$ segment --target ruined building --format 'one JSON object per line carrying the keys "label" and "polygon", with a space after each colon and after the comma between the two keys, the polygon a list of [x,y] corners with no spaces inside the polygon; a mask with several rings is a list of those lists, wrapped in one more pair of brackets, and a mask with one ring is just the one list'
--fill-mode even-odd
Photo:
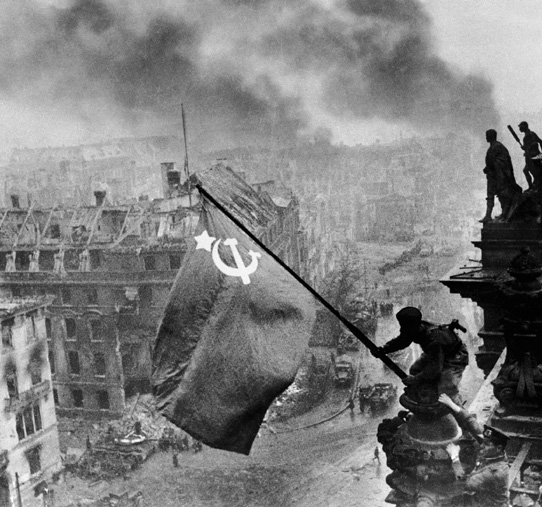
{"label": "ruined building", "polygon": [[[58,413],[62,415],[111,416],[120,413],[124,407],[125,396],[148,390],[151,366],[151,350],[156,330],[172,284],[197,225],[199,201],[198,192],[193,190],[189,196],[181,184],[181,176],[172,164],[162,164],[164,199],[141,200],[133,204],[111,205],[105,192],[97,191],[94,206],[20,207],[11,207],[0,211],[0,279],[5,295],[22,296],[51,294],[54,299],[47,313],[47,332],[51,339],[51,363]],[[296,271],[302,272],[303,246],[299,232],[298,203],[293,196],[281,197],[277,205],[266,190],[257,191],[222,164],[197,174],[210,193]]]}
{"label": "ruined building", "polygon": [[2,374],[0,378],[0,487],[0,506],[23,505],[28,507],[44,505],[42,496],[48,494],[47,484],[51,481],[53,474],[60,470],[61,464],[54,399],[56,395],[52,388],[48,346],[51,336],[45,315],[53,297],[0,300],[0,317],[1,335],[0,366]]}
{"label": "ruined building", "polygon": [[511,465],[509,476],[510,498],[512,505],[533,505],[538,500],[542,485],[541,465],[542,461],[542,414],[540,408],[542,404],[542,319],[541,315],[542,301],[542,230],[535,217],[530,220],[513,216],[509,223],[490,222],[483,225],[480,240],[472,243],[481,250],[481,262],[471,263],[453,271],[442,281],[451,291],[475,302],[484,310],[484,325],[478,332],[484,343],[477,352],[477,363],[487,376],[486,381],[475,401],[482,400],[486,406],[479,418],[506,433],[510,439],[506,449]]}

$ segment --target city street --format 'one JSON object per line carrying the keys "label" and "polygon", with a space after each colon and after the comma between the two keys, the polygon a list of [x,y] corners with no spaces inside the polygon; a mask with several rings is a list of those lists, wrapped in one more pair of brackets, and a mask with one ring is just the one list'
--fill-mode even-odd
{"label": "city street", "polygon": [[310,428],[294,431],[277,428],[275,434],[266,429],[256,442],[249,457],[204,447],[201,453],[184,452],[179,455],[179,468],[172,467],[172,453],[158,452],[127,480],[118,479],[109,483],[103,482],[91,488],[87,482],[70,476],[67,483],[56,486],[56,505],[62,506],[86,498],[98,498],[111,492],[120,493],[127,490],[141,490],[144,495],[144,505],[161,507],[186,506],[194,507],[215,506],[295,506],[299,507],[320,506],[383,506],[388,489],[384,481],[389,470],[385,465],[385,457],[381,456],[382,463],[372,459],[376,443],[376,429],[380,420],[360,414],[357,406],[354,411],[347,410],[332,420]]}

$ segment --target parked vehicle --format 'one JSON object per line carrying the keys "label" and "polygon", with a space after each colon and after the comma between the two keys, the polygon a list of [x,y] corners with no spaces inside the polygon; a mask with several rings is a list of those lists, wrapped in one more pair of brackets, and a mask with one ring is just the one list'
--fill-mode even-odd
{"label": "parked vehicle", "polygon": [[335,361],[334,372],[334,381],[336,385],[341,386],[347,386],[351,385],[354,377],[354,369],[353,365],[352,360],[349,355],[344,354],[337,357]]}
{"label": "parked vehicle", "polygon": [[371,412],[374,415],[381,413],[391,407],[397,399],[397,386],[391,383],[378,383],[373,386],[374,390],[369,399],[369,404]]}
{"label": "parked vehicle", "polygon": [[164,428],[158,442],[158,448],[162,451],[168,451],[170,447],[174,445],[175,441],[175,437],[174,428]]}
{"label": "parked vehicle", "polygon": [[368,408],[370,407],[370,399],[375,389],[373,385],[363,386],[359,388],[359,400],[360,412],[364,412]]}

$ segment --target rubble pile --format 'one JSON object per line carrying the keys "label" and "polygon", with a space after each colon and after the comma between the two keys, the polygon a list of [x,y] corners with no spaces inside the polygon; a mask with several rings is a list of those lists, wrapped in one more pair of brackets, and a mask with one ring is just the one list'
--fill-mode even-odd
{"label": "rubble pile", "polygon": [[[186,439],[187,435],[156,412],[152,395],[139,395],[128,401],[126,410],[120,419],[114,420],[106,420],[93,424],[89,427],[77,420],[64,423],[70,427],[70,433],[85,445],[86,450],[74,463],[70,463],[69,470],[84,479],[96,480],[105,480],[117,477],[125,477],[158,449],[168,449],[171,444]],[[140,437],[132,443],[127,438],[131,435],[136,435]],[[167,435],[168,445],[163,446],[164,435]]]}
{"label": "rubble pile", "polygon": [[294,381],[282,394],[275,399],[268,412],[269,416],[268,419],[270,423],[273,420],[284,421],[291,417],[298,415],[309,409],[306,402],[310,395],[310,390],[311,386],[309,380],[310,376],[307,366],[303,365],[298,372]]}
{"label": "rubble pile", "polygon": [[176,426],[168,421],[156,411],[155,400],[151,394],[146,394],[142,395],[137,395],[127,401],[125,410],[121,418],[113,420],[103,421],[98,424],[96,428],[97,432],[97,442],[105,441],[113,435],[115,437],[123,436],[133,431],[136,422],[140,423],[142,432],[148,440],[158,441],[166,428],[170,428],[184,435],[184,432]]}
{"label": "rubble pile", "polygon": [[538,466],[534,464],[529,464],[525,470],[524,469],[521,475],[521,480],[516,479],[511,490],[510,498],[512,506],[529,507],[536,507],[540,505],[540,500],[542,496],[542,468],[539,462]]}

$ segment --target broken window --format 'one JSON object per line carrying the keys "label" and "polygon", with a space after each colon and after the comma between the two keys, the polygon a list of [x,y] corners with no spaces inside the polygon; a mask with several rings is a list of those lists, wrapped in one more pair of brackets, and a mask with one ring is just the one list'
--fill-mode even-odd
{"label": "broken window", "polygon": [[20,251],[16,253],[15,265],[16,263],[16,271],[28,271],[30,263],[30,253],[26,251]]}
{"label": "broken window", "polygon": [[132,357],[130,353],[125,353],[127,354],[122,355],[122,365],[124,374],[126,374],[130,373],[134,366]]}
{"label": "broken window", "polygon": [[106,369],[105,356],[103,353],[99,352],[94,354],[94,359],[95,375],[98,376],[105,376],[106,374]]}
{"label": "broken window", "polygon": [[41,364],[36,361],[32,361],[30,365],[30,372],[32,385],[36,385],[42,382],[42,377]]}
{"label": "broken window", "polygon": [[22,413],[17,413],[16,416],[16,430],[18,437],[19,441],[23,441],[26,436],[24,429],[24,423]]}
{"label": "broken window", "polygon": [[49,228],[49,233],[48,235],[53,239],[59,239],[61,235],[60,224],[51,224]]}
{"label": "broken window", "polygon": [[79,255],[80,251],[75,249],[70,249],[65,251],[64,256],[64,267],[66,271],[79,271]]}
{"label": "broken window", "polygon": [[37,312],[32,312],[27,315],[26,325],[27,343],[35,340],[38,338],[37,333],[36,324]]}
{"label": "broken window", "polygon": [[40,445],[30,449],[26,452],[26,456],[29,464],[30,470],[31,475],[35,474],[41,471]]}
{"label": "broken window", "polygon": [[155,257],[153,256],[147,255],[149,256],[144,256],[144,262],[145,270],[156,270]]}
{"label": "broken window", "polygon": [[73,304],[72,303],[72,297],[70,288],[62,288],[61,290],[61,294],[62,304],[67,305]]}
{"label": "broken window", "polygon": [[177,253],[175,254],[171,254],[169,255],[170,267],[171,270],[177,270],[180,268],[181,264],[181,255]]}
{"label": "broken window", "polygon": [[98,391],[97,393],[97,397],[98,407],[103,410],[108,410],[110,407],[109,396],[107,391]]}
{"label": "broken window", "polygon": [[33,415],[32,406],[27,406],[23,411],[23,416],[25,432],[26,436],[30,436],[31,435],[35,432],[34,427]]}
{"label": "broken window", "polygon": [[73,401],[74,407],[79,408],[83,408],[84,405],[83,400],[83,391],[79,389],[73,389],[72,392]]}
{"label": "broken window", "polygon": [[52,324],[50,319],[46,317],[45,321],[46,333],[47,339],[49,342],[52,338]]}
{"label": "broken window", "polygon": [[12,342],[13,337],[12,330],[14,323],[14,319],[7,319],[2,321],[1,325],[2,343],[2,347],[9,347],[9,348],[13,347],[13,340]]}
{"label": "broken window", "polygon": [[89,305],[98,305],[98,293],[97,289],[93,288],[88,288],[87,291],[87,300]]}
{"label": "broken window", "polygon": [[16,430],[18,435],[19,441],[23,440],[36,432],[41,430],[43,426],[42,423],[41,410],[38,401],[32,405],[25,407],[23,411],[16,414]]}
{"label": "broken window", "polygon": [[76,340],[77,336],[77,328],[75,319],[71,318],[66,318],[65,320],[66,330],[66,334],[67,340]]}
{"label": "broken window", "polygon": [[40,271],[53,271],[54,267],[54,252],[49,250],[40,251],[39,263]]}
{"label": "broken window", "polygon": [[101,320],[95,319],[91,319],[93,320],[89,320],[89,324],[91,341],[94,341],[99,342],[103,341],[102,323]]}
{"label": "broken window", "polygon": [[145,285],[140,288],[140,300],[142,305],[150,305],[151,302],[152,304],[153,296],[153,290],[151,286]]}
{"label": "broken window", "polygon": [[101,260],[100,251],[98,250],[91,250],[90,253],[91,269],[96,269],[100,267],[101,265]]}
{"label": "broken window", "polygon": [[51,374],[53,375],[56,373],[56,369],[54,352],[51,350],[48,351],[48,356],[50,367]]}
{"label": "broken window", "polygon": [[34,428],[36,432],[41,430],[42,428],[42,423],[41,410],[39,404],[39,402],[37,402],[32,407],[33,411],[34,421]]}
{"label": "broken window", "polygon": [[76,351],[69,351],[68,354],[68,361],[69,373],[74,375],[78,375],[80,374],[80,370],[79,353]]}
{"label": "broken window", "polygon": [[6,383],[8,391],[9,398],[16,398],[18,395],[18,387],[17,372],[15,364],[10,362],[5,367]]}

